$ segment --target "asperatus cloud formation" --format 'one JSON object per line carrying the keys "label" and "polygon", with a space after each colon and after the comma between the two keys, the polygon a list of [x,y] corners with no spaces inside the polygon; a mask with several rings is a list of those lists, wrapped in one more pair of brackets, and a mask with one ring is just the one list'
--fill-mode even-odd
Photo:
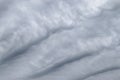
{"label": "asperatus cloud formation", "polygon": [[120,80],[120,0],[0,0],[0,80]]}

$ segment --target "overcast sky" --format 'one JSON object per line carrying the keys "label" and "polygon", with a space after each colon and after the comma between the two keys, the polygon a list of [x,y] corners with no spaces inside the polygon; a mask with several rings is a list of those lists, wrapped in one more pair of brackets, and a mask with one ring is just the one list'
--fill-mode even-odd
{"label": "overcast sky", "polygon": [[0,80],[119,80],[120,78],[120,0],[0,0]]}

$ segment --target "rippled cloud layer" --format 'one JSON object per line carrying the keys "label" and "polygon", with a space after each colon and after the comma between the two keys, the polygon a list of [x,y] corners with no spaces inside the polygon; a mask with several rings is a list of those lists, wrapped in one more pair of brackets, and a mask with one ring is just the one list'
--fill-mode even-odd
{"label": "rippled cloud layer", "polygon": [[120,78],[120,20],[120,0],[10,0],[1,0],[0,3],[0,80],[119,80]]}

